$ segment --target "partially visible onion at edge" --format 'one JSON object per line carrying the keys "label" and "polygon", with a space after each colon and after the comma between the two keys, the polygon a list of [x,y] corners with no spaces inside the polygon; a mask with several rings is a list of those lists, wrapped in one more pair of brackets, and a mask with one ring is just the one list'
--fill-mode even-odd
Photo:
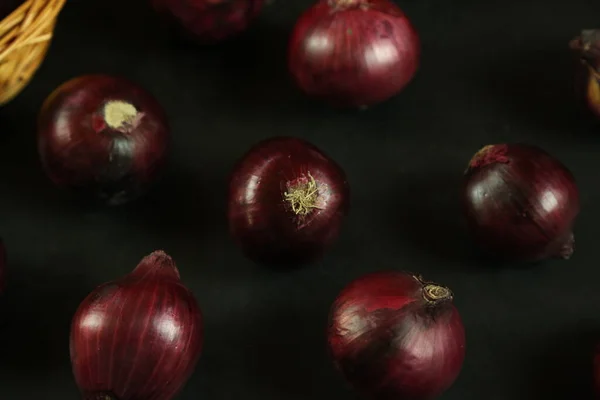
{"label": "partially visible onion at edge", "polygon": [[349,188],[345,174],[341,167],[312,144],[300,139],[289,137],[275,137],[257,143],[239,160],[230,177],[228,216],[231,234],[247,256],[256,262],[264,264],[296,266],[317,259],[338,236],[342,222],[349,209]]}
{"label": "partially visible onion at edge", "polygon": [[389,0],[320,0],[300,17],[296,24],[289,44],[288,57],[289,70],[299,88],[309,96],[319,98],[335,106],[342,107],[365,107],[385,101],[400,92],[412,79],[418,69],[420,56],[420,42],[417,32],[401,9]]}
{"label": "partially visible onion at edge", "polygon": [[205,44],[215,43],[232,37],[246,30],[259,14],[265,2],[264,0],[151,0],[154,9],[190,38]]}
{"label": "partially visible onion at edge", "polygon": [[70,340],[70,350],[72,366],[76,382],[85,400],[130,400],[134,399],[171,400],[180,390],[194,370],[201,351],[203,339],[203,326],[201,312],[191,292],[181,284],[179,272],[171,258],[162,251],[156,251],[144,258],[130,274],[118,280],[101,285],[86,297],[77,310],[72,321]]}
{"label": "partially visible onion at edge", "polygon": [[471,160],[465,174],[462,198],[463,206],[467,222],[473,237],[480,247],[490,254],[502,259],[511,259],[523,261],[538,261],[553,257],[569,259],[574,251],[574,237],[572,230],[580,207],[578,190],[572,173],[560,162],[538,147],[525,144],[496,144],[486,146],[477,152]]}
{"label": "partially visible onion at edge", "polygon": [[575,77],[576,89],[580,101],[584,103],[586,107],[596,118],[600,118],[600,29],[591,29],[589,30],[584,30],[570,42],[570,48],[575,52],[579,59],[580,63]]}
{"label": "partially visible onion at edge", "polygon": [[593,362],[592,381],[596,399],[600,399],[600,345],[597,345],[594,352],[593,357]]}
{"label": "partially visible onion at edge", "polygon": [[459,375],[465,356],[465,334],[462,320],[452,301],[453,295],[450,289],[404,272],[378,272],[362,276],[345,287],[334,302],[330,314],[328,333],[329,348],[335,364],[350,384],[367,398],[378,400],[422,400],[436,397],[450,387]]}

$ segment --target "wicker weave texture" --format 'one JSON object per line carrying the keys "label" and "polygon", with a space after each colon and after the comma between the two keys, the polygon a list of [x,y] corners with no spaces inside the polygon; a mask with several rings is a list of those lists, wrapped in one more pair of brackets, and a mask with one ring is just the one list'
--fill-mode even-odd
{"label": "wicker weave texture", "polygon": [[0,104],[4,104],[12,99],[25,88],[41,64],[45,56],[51,40],[57,16],[67,0],[27,0],[21,6],[0,22]]}

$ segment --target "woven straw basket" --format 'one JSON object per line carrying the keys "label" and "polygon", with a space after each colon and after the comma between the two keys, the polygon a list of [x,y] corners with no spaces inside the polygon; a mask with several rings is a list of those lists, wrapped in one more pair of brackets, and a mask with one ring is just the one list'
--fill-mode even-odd
{"label": "woven straw basket", "polygon": [[3,20],[0,21],[0,105],[7,103],[23,90],[29,82],[41,64],[49,47],[57,17],[67,0],[26,0],[23,4]]}

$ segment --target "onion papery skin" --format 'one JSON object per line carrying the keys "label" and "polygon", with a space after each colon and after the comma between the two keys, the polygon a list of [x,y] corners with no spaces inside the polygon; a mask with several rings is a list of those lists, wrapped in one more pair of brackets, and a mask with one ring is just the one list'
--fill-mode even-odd
{"label": "onion papery skin", "polygon": [[107,398],[111,400],[169,400],[174,398],[192,373],[200,356],[203,340],[203,324],[201,312],[191,292],[181,283],[179,273],[172,259],[162,251],[156,251],[144,258],[133,272],[121,279],[101,285],[96,289],[81,303],[72,320],[70,343],[71,362],[76,382],[85,400],[98,400]]}
{"label": "onion papery skin", "polygon": [[376,272],[358,278],[345,287],[335,301],[331,309],[328,330],[328,342],[330,353],[337,367],[350,384],[367,398],[379,400],[421,400],[435,398],[450,387],[459,375],[465,356],[465,332],[461,318],[453,303],[453,294],[449,289],[403,272]]}
{"label": "onion papery skin", "polygon": [[401,9],[388,0],[321,0],[300,17],[294,28],[289,45],[288,63],[290,72],[299,89],[309,96],[320,99],[336,107],[345,108],[354,108],[371,106],[384,101],[399,93],[412,79],[419,67],[420,53],[420,42],[417,32]]}
{"label": "onion papery skin", "polygon": [[580,35],[576,37],[570,42],[570,46],[579,59],[579,63],[575,78],[576,86],[576,92],[579,99],[595,118],[600,118],[600,30],[596,29],[582,31]]}
{"label": "onion papery skin", "polygon": [[264,5],[264,0],[150,0],[153,6],[157,12],[163,16],[188,37],[202,44],[213,44],[233,37],[245,31],[258,16]]}
{"label": "onion papery skin", "polygon": [[[232,173],[229,186],[228,220],[231,234],[246,255],[255,262],[274,266],[279,265],[298,266],[312,261],[321,256],[327,247],[338,237],[343,220],[349,209],[349,187],[345,174],[339,165],[310,142],[291,137],[276,137],[257,143],[239,160]],[[312,207],[294,211],[297,204],[289,197],[295,193],[313,193]]]}
{"label": "onion papery skin", "polygon": [[109,205],[120,205],[133,200],[145,193],[156,179],[164,166],[170,136],[167,118],[162,108],[155,98],[138,85],[123,78],[104,75],[85,75],[73,79],[61,85],[50,94],[43,104],[38,121],[38,149],[44,170],[53,183],[60,187],[67,187],[96,198]]}
{"label": "onion papery skin", "polygon": [[500,259],[535,262],[550,258],[570,258],[574,251],[574,237],[572,230],[580,208],[579,195],[574,176],[562,163],[538,147],[526,144],[497,144],[483,147],[471,160],[465,174],[462,198],[463,207],[469,229],[474,239],[485,252]]}

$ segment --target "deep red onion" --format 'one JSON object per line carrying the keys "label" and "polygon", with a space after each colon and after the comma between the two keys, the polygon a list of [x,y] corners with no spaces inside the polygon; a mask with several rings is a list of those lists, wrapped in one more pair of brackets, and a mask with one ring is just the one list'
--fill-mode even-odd
{"label": "deep red onion", "polygon": [[259,263],[296,265],[315,260],[337,238],[344,217],[349,208],[349,187],[342,169],[315,146],[303,140],[289,137],[278,137],[265,140],[252,147],[237,164],[230,179],[228,212],[230,231],[247,256]]}
{"label": "deep red onion", "polygon": [[73,372],[78,386],[85,400],[170,400],[178,393],[193,371],[200,355],[203,339],[203,329],[201,312],[191,292],[181,283],[179,272],[171,258],[162,251],[156,251],[143,259],[130,274],[118,280],[104,284],[95,289],[81,304],[73,317],[70,339],[70,349]]}
{"label": "deep red onion", "polygon": [[289,69],[299,88],[310,96],[322,99],[335,106],[346,107],[364,107],[385,101],[400,92],[412,79],[418,68],[420,56],[420,43],[417,33],[404,13],[395,4],[388,0],[320,0],[315,5],[304,13],[296,23],[289,46]]}
{"label": "deep red onion", "polygon": [[461,370],[465,354],[465,334],[461,318],[453,303],[453,294],[449,289],[404,272],[378,272],[363,276],[350,283],[338,296],[331,309],[328,331],[328,342],[331,354],[337,367],[352,386],[368,398],[378,400],[413,400],[430,399],[439,395],[451,386]]}
{"label": "deep red onion", "polygon": [[579,58],[580,62],[576,77],[576,89],[579,96],[586,106],[596,117],[600,118],[600,30],[583,30],[580,35],[575,38],[570,42],[570,46],[575,52]]}
{"label": "deep red onion", "polygon": [[156,178],[164,163],[168,146],[169,130],[166,116],[162,108],[152,96],[138,85],[121,78],[104,75],[88,75],[75,78],[61,85],[46,100],[39,115],[38,134],[38,148],[45,171],[52,181],[57,185],[71,188],[94,195],[111,205],[121,204],[135,199],[145,192]]}
{"label": "deep red onion", "polygon": [[264,0],[151,0],[155,9],[188,35],[200,42],[209,43],[217,42],[231,37],[240,33],[247,29],[250,24],[259,14],[264,4]]}
{"label": "deep red onion", "polygon": [[527,261],[538,261],[553,257],[568,259],[574,251],[574,237],[572,230],[579,211],[579,194],[573,175],[563,164],[538,147],[524,144],[497,144],[483,147],[471,160],[465,174],[462,198],[466,219],[473,236],[482,249],[500,258]]}

